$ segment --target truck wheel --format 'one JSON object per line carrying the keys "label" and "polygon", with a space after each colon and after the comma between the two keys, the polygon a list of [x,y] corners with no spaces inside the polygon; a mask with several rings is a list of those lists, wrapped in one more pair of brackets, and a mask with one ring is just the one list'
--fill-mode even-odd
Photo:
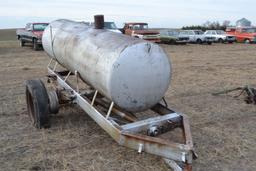
{"label": "truck wheel", "polygon": [[219,44],[220,43],[224,43],[224,40],[220,38],[221,39],[218,39]]}
{"label": "truck wheel", "polygon": [[37,39],[33,39],[33,48],[35,51],[39,50],[39,46],[37,42]]}
{"label": "truck wheel", "polygon": [[197,41],[197,44],[202,44],[202,40],[201,39],[197,39],[196,43]]}
{"label": "truck wheel", "polygon": [[250,44],[250,40],[249,39],[245,39],[244,42],[246,44]]}
{"label": "truck wheel", "polygon": [[21,39],[20,40],[20,47],[21,47],[25,46],[25,42]]}
{"label": "truck wheel", "polygon": [[50,115],[49,108],[49,100],[47,92],[45,87],[42,81],[38,79],[39,80],[27,80],[26,83],[26,98],[28,114],[32,122],[33,126],[40,129],[43,128],[49,128],[50,126],[49,113]]}
{"label": "truck wheel", "polygon": [[211,45],[213,43],[211,42],[207,42],[208,45]]}
{"label": "truck wheel", "polygon": [[174,45],[175,44],[175,40],[171,40],[173,39],[169,40],[168,44]]}

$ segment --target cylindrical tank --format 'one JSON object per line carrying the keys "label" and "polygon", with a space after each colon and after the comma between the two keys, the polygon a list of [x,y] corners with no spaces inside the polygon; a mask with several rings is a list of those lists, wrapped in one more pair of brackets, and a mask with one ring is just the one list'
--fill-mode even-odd
{"label": "cylindrical tank", "polygon": [[73,72],[77,71],[85,82],[96,89],[121,108],[127,111],[134,112],[138,112],[146,110],[155,105],[164,95],[169,85],[171,77],[171,65],[168,57],[161,47],[156,44],[140,39],[116,33],[103,29],[95,29],[81,22],[76,22],[62,19],[54,21],[45,29],[42,40],[43,47],[47,54],[69,70]]}

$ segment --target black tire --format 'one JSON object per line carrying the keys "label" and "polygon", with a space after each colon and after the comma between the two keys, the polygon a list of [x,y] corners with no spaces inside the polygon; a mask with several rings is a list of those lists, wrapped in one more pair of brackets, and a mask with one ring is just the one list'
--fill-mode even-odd
{"label": "black tire", "polygon": [[36,52],[37,51],[39,50],[39,46],[37,42],[37,39],[33,39],[33,48]]}
{"label": "black tire", "polygon": [[220,38],[218,39],[218,43],[224,43],[224,40]]}
{"label": "black tire", "polygon": [[24,47],[25,46],[25,42],[21,39],[20,40],[20,47]]}
{"label": "black tire", "polygon": [[197,39],[196,43],[197,41],[197,44],[202,44],[202,40],[201,39]]}
{"label": "black tire", "polygon": [[176,43],[175,40],[171,40],[173,39],[169,40],[168,44],[173,45]]}
{"label": "black tire", "polygon": [[28,114],[32,122],[33,126],[40,129],[43,128],[49,128],[50,126],[50,121],[49,116],[50,118],[49,105],[49,100],[46,88],[41,80],[27,80],[26,83],[26,98]]}
{"label": "black tire", "polygon": [[250,44],[251,43],[249,39],[245,39],[244,42],[246,44]]}
{"label": "black tire", "polygon": [[212,42],[207,42],[208,45],[212,45]]}

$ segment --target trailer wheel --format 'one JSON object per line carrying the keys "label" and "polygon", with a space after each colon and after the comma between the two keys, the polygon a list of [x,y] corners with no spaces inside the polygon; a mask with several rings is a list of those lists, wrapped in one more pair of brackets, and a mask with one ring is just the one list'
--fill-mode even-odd
{"label": "trailer wheel", "polygon": [[45,87],[42,81],[40,80],[27,80],[26,83],[26,98],[28,114],[32,122],[33,126],[40,129],[43,128],[49,128],[50,126],[49,113],[49,100],[47,92]]}
{"label": "trailer wheel", "polygon": [[39,50],[39,46],[37,42],[37,39],[33,39],[33,48],[35,51]]}

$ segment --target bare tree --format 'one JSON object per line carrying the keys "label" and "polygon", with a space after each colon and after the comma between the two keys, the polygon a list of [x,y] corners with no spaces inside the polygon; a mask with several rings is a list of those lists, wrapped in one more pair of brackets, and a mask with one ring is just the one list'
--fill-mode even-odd
{"label": "bare tree", "polygon": [[206,21],[203,25],[204,27],[208,27],[212,24],[211,23],[210,21]]}
{"label": "bare tree", "polygon": [[193,26],[185,26],[181,29],[200,29],[204,31],[207,30],[225,30],[226,28],[226,27],[230,26],[230,23],[232,23],[228,20],[224,20],[222,24],[221,25],[219,21],[215,21],[211,22],[212,21],[207,21],[201,25],[197,26],[191,25]]}
{"label": "bare tree", "polygon": [[224,20],[222,26],[226,27],[230,26],[231,22],[232,21],[226,20]]}

